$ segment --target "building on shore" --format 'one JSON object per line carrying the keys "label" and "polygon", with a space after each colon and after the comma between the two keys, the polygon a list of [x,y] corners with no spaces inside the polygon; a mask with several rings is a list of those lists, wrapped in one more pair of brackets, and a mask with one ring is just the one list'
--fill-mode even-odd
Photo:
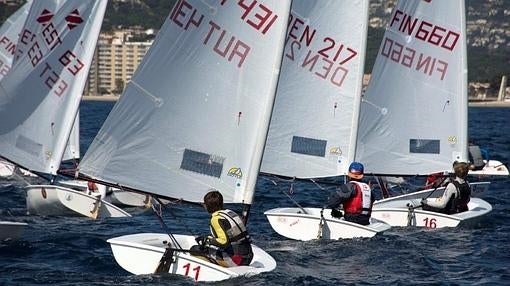
{"label": "building on shore", "polygon": [[85,95],[100,96],[119,96],[137,68],[142,59],[152,44],[152,39],[153,31],[141,31],[141,29],[133,28],[129,29],[118,30],[111,33],[102,33],[99,38],[94,57],[90,70],[86,87],[84,91]]}

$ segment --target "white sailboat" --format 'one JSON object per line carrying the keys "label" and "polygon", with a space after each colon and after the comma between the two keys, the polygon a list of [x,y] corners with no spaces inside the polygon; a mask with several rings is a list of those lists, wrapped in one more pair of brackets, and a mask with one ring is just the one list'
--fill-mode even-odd
{"label": "white sailboat", "polygon": [[[0,28],[0,38],[2,39],[2,43],[0,46],[0,82],[4,76],[8,73],[11,67],[16,47],[17,40],[28,14],[32,1],[28,1],[19,9],[6,20]],[[16,167],[14,164],[0,158],[0,177],[8,177],[13,175]]]}
{"label": "white sailboat", "polygon": [[[353,160],[356,149],[355,143],[357,130],[368,22],[369,1],[310,1],[298,0],[293,2],[283,66],[262,165],[262,172],[293,178],[316,178],[346,175],[348,167]],[[388,229],[389,225],[373,220],[370,225],[366,226],[331,217],[329,208],[323,211],[319,208],[286,207],[269,210],[265,213],[273,229],[279,234],[292,239],[303,240],[317,239],[320,230],[322,238],[331,239],[362,237],[371,237]]]}
{"label": "white sailboat", "polygon": [[[0,47],[0,82],[10,70],[18,36],[23,26],[28,14],[32,1],[29,1],[7,19],[0,28],[0,37],[3,43]],[[16,240],[20,238],[24,229],[28,224],[23,222],[0,221],[0,241],[9,240]],[[0,157],[0,177],[5,177],[12,176],[15,170],[15,165],[5,160]]]}
{"label": "white sailboat", "polygon": [[[269,1],[256,1],[250,6],[238,1],[216,1],[188,0],[177,2],[146,55],[79,165],[80,178],[87,178],[123,188],[145,192],[158,197],[186,202],[201,203],[205,194],[212,188],[221,191],[225,203],[243,203],[246,211],[245,218],[253,199],[279,74],[291,0]],[[190,255],[185,251],[195,244],[194,236],[144,233],[108,239],[117,263],[126,270],[136,274],[168,273],[186,276],[197,281],[217,281],[239,276],[247,276],[273,270],[276,266],[275,259],[253,244],[254,258],[250,265],[225,268]]]}
{"label": "white sailboat", "polygon": [[[12,68],[0,83],[2,88],[0,94],[0,113],[3,119],[0,128],[0,154],[5,158],[30,171],[53,176],[57,174],[77,113],[79,104],[106,6],[107,1],[51,0],[53,1],[34,1],[19,38]],[[69,207],[77,203],[76,208],[82,210],[84,207],[74,194],[58,195],[40,186],[28,186],[27,191],[27,213],[36,215],[38,202],[56,204],[60,203]],[[94,211],[103,205],[113,209],[110,213],[130,215],[114,206],[106,204],[94,196],[90,196],[86,214],[93,217]]]}
{"label": "white sailboat", "polygon": [[[464,0],[448,1],[432,1],[410,0],[398,2],[392,13],[390,23],[383,38],[367,91],[364,96],[361,108],[356,160],[365,163],[367,173],[390,175],[424,175],[452,170],[452,161],[468,161],[467,92],[467,62],[465,12]],[[490,204],[478,198],[470,198],[469,211],[452,215],[447,215],[421,210],[419,206],[419,200],[413,200],[415,193],[395,199],[389,199],[374,203],[372,216],[395,226],[404,226],[411,225],[435,228],[454,226],[476,220],[491,210]],[[419,194],[437,194],[435,188]]]}
{"label": "white sailboat", "polygon": [[497,160],[493,160],[491,159],[489,160],[483,160],[484,162],[484,166],[482,169],[478,170],[471,170],[469,171],[469,175],[478,176],[509,176],[510,174],[509,170],[508,169],[505,164]]}

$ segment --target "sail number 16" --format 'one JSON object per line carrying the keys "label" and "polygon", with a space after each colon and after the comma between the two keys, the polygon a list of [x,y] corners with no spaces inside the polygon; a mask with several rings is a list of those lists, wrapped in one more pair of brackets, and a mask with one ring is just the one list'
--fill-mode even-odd
{"label": "sail number 16", "polygon": [[430,218],[426,217],[423,221],[425,225],[425,227],[430,228],[436,228],[437,226],[436,222],[437,222],[436,218]]}

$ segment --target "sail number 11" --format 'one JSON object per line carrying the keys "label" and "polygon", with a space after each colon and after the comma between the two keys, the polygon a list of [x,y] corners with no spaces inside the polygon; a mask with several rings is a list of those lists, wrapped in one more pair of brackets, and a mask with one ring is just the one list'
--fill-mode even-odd
{"label": "sail number 11", "polygon": [[[195,272],[194,280],[195,278],[195,281],[198,281],[199,274],[201,266],[199,265],[194,268],[191,269]],[[190,274],[191,265],[189,262],[182,267],[185,269],[185,276],[189,276],[192,277],[188,274]]]}

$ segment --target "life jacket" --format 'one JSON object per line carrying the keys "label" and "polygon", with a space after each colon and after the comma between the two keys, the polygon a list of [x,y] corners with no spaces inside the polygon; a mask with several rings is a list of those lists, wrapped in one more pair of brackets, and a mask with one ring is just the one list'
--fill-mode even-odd
{"label": "life jacket", "polygon": [[354,197],[347,201],[343,203],[344,207],[345,214],[358,214],[369,215],[371,214],[372,204],[371,189],[367,184],[359,182],[351,181],[350,183],[354,184],[356,193]]}
{"label": "life jacket", "polygon": [[97,186],[94,182],[90,181],[88,181],[87,186],[89,191],[93,191],[97,190]]}
{"label": "life jacket", "polygon": [[468,182],[460,183],[456,181],[451,182],[455,185],[457,191],[454,197],[451,197],[447,204],[445,208],[447,213],[448,214],[452,214],[467,211],[468,209],[468,204],[470,200],[471,190]]}
{"label": "life jacket", "polygon": [[[233,211],[229,210],[221,210],[216,213],[223,219],[227,220],[230,225],[230,229],[225,229],[223,230],[226,234],[228,238],[229,244],[225,250],[231,257],[234,262],[239,265],[248,258],[250,261],[253,256],[251,246],[250,236],[246,230],[246,227],[243,222],[241,218],[238,214]],[[211,231],[213,234],[217,234],[211,224]]]}

